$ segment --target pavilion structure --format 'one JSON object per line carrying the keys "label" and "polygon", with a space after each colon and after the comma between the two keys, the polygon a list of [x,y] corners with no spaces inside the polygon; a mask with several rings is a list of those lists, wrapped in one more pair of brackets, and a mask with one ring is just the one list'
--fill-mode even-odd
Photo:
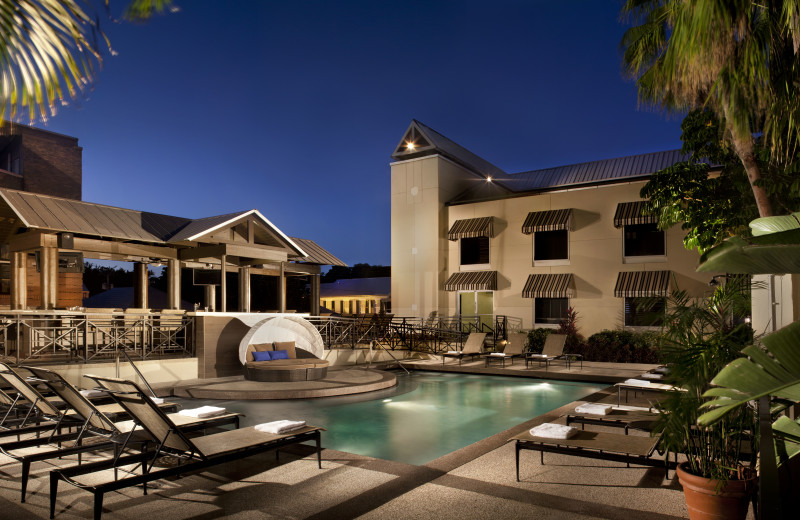
{"label": "pavilion structure", "polygon": [[[312,240],[288,237],[256,209],[205,218],[191,219],[109,206],[37,193],[0,188],[0,241],[3,245],[2,255],[8,260],[8,307],[12,311],[34,308],[40,310],[80,307],[81,303],[72,296],[70,275],[79,280],[84,258],[134,262],[134,307],[147,307],[148,265],[166,265],[168,269],[168,309],[179,309],[181,298],[180,271],[185,268],[193,269],[204,279],[206,311],[250,313],[251,303],[250,279],[253,274],[278,277],[277,312],[286,312],[286,279],[290,276],[309,276],[311,280],[311,315],[319,314],[319,284],[321,265],[346,265]],[[227,272],[238,272],[238,308],[230,309],[222,296],[220,308],[215,308],[217,284],[223,296],[227,292]]]}

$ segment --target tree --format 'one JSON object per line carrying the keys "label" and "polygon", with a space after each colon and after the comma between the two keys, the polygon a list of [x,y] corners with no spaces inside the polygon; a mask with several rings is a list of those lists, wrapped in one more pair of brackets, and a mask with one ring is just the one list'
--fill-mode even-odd
{"label": "tree", "polygon": [[[56,113],[56,107],[76,98],[93,82],[97,69],[102,63],[103,49],[111,51],[110,42],[100,29],[99,16],[90,16],[94,2],[90,0],[0,0],[0,118],[16,119],[27,110],[29,120],[45,119]],[[172,0],[131,0],[123,16],[130,21],[142,21],[170,6]],[[108,9],[110,0],[104,0],[98,7]]]}
{"label": "tree", "polygon": [[[741,161],[725,146],[719,121],[710,110],[692,110],[681,124],[683,145],[682,152],[691,155],[690,160],[678,163],[653,174],[640,192],[642,198],[648,199],[647,209],[658,217],[660,229],[664,229],[679,224],[686,232],[683,243],[687,249],[696,249],[701,253],[731,236],[750,237],[749,222],[758,216],[758,208],[750,194],[750,186]],[[800,205],[800,179],[767,160],[768,156],[757,139],[756,144],[757,158],[763,177],[761,183],[775,206],[789,212]],[[710,163],[722,171],[716,175],[709,175]]]}
{"label": "tree", "polygon": [[623,16],[631,17],[639,24],[626,31],[621,43],[624,71],[636,79],[640,100],[679,113],[695,108],[705,107],[713,111],[723,124],[726,138],[745,170],[760,216],[771,216],[773,210],[768,191],[763,187],[761,167],[758,162],[754,135],[764,131],[771,148],[771,159],[778,161],[794,153],[800,140],[796,118],[798,104],[795,83],[800,77],[798,50],[800,43],[800,8],[795,0],[769,0],[757,2],[752,0],[627,0],[622,9]]}

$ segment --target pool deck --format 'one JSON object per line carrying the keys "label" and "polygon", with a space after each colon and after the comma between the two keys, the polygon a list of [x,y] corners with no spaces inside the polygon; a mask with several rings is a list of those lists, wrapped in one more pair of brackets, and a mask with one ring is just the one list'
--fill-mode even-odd
{"label": "pool deck", "polygon": [[[271,452],[178,480],[160,481],[145,497],[137,487],[106,495],[103,519],[163,518],[167,510],[170,520],[223,518],[239,520],[262,519],[429,519],[446,520],[526,518],[549,519],[637,519],[674,520],[688,518],[682,491],[672,471],[666,481],[663,470],[548,453],[542,466],[537,453],[525,451],[521,453],[521,483],[515,480],[514,445],[507,439],[543,422],[559,421],[576,406],[574,402],[420,466],[411,465],[324,449],[321,471],[310,447],[300,446],[282,452],[279,462]],[[20,466],[0,454],[0,505],[3,518],[48,518],[47,470],[53,465],[74,465],[74,457],[33,465],[29,487],[30,495],[25,505],[18,502]],[[55,519],[73,520],[91,517],[92,494],[65,485],[60,488]],[[623,379],[643,373],[632,367],[583,364],[587,375]],[[481,373],[489,369],[510,376],[512,367],[484,369],[482,361],[450,367],[445,370]],[[616,404],[617,392],[611,387],[587,397],[587,401]],[[631,397],[630,406],[649,406],[646,393]],[[545,377],[552,377],[560,371],[552,366]],[[613,431],[604,427],[586,426],[590,429]],[[647,435],[632,430],[630,435]]]}

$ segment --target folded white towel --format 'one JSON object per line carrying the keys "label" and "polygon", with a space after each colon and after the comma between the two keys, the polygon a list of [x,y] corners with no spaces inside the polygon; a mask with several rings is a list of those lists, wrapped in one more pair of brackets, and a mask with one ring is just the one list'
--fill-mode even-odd
{"label": "folded white towel", "polygon": [[548,355],[540,354],[529,354],[529,356],[528,357],[545,359],[549,357]]}
{"label": "folded white towel", "polygon": [[491,353],[488,355],[492,356],[501,357],[506,357],[506,354],[504,353]]}
{"label": "folded white towel", "polygon": [[162,404],[166,401],[162,398],[156,397],[149,397],[151,401],[155,403],[156,404]]}
{"label": "folded white towel", "polygon": [[532,436],[537,437],[559,439],[568,439],[577,434],[578,430],[574,427],[551,423],[544,423],[529,430],[529,432]]}
{"label": "folded white towel", "polygon": [[266,433],[281,434],[299,429],[305,426],[307,422],[303,421],[280,420],[256,425],[254,428],[258,431]]}
{"label": "folded white towel", "polygon": [[599,415],[606,415],[612,411],[612,405],[608,405],[593,403],[585,403],[576,407],[575,411],[579,413],[585,413]]}
{"label": "folded white towel", "polygon": [[641,378],[651,380],[662,380],[664,376],[662,375],[664,374],[652,373],[645,373],[640,376]]}
{"label": "folded white towel", "polygon": [[449,350],[451,351],[447,351],[447,354],[457,355],[462,353],[459,351],[453,350]]}
{"label": "folded white towel", "polygon": [[106,396],[108,395],[105,391],[101,390],[93,389],[83,389],[85,390],[80,390],[80,392],[84,397],[89,398]]}
{"label": "folded white towel", "polygon": [[179,411],[180,415],[196,418],[208,418],[226,414],[226,410],[225,408],[210,406],[203,406],[198,408],[192,409],[186,409]]}
{"label": "folded white towel", "polygon": [[648,386],[650,385],[650,381],[638,379],[628,379],[623,382],[623,384],[633,386]]}

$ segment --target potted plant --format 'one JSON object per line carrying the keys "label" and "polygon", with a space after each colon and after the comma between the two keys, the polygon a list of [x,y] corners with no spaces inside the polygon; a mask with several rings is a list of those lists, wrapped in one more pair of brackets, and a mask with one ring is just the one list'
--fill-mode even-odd
{"label": "potted plant", "polygon": [[670,369],[668,379],[678,390],[669,393],[668,397],[657,405],[660,415],[654,434],[660,434],[668,457],[670,452],[686,454],[687,460],[678,467],[678,477],[683,487],[691,519],[719,518],[744,519],[755,487],[754,460],[746,461],[754,446],[755,417],[751,408],[744,407],[711,425],[698,426],[699,409],[705,400],[704,396],[717,372],[738,356],[741,349],[752,341],[752,329],[740,319],[749,309],[749,297],[736,280],[718,287],[708,299],[691,299],[685,291],[674,290],[668,299],[662,341],[662,352]]}
{"label": "potted plant", "polygon": [[[760,444],[760,514],[762,519],[795,518],[796,512],[792,506],[782,508],[778,468],[800,453],[800,422],[783,415],[785,408],[800,402],[800,322],[795,322],[762,338],[760,343],[745,347],[741,356],[724,367],[712,380],[714,387],[703,395],[711,400],[702,405],[704,413],[697,419],[700,427],[713,427],[758,401]],[[730,272],[754,274],[800,273],[800,214],[756,219],[750,225],[754,238],[732,238],[706,253],[699,270],[706,271],[724,270]]]}

